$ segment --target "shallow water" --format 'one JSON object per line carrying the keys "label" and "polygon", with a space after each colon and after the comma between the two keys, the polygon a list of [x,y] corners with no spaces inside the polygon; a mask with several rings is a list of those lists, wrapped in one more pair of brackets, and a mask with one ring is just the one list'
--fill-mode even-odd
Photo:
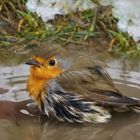
{"label": "shallow water", "polygon": [[[26,83],[29,72],[29,67],[23,63],[30,57],[30,54],[13,53],[10,51],[1,50],[0,61],[0,117],[0,139],[3,140],[38,140],[54,140],[59,138],[61,140],[80,140],[85,139],[94,140],[110,140],[108,139],[117,140],[123,139],[132,140],[140,140],[140,118],[138,114],[130,112],[126,113],[117,113],[113,114],[113,118],[109,123],[105,124],[70,124],[65,122],[61,123],[55,120],[48,119],[44,116],[41,116],[36,107],[32,107],[32,102],[28,96],[26,92]],[[137,59],[128,59],[124,57],[119,57],[113,56],[103,50],[104,49],[98,50],[92,47],[90,51],[82,47],[77,47],[75,52],[75,46],[68,46],[66,50],[71,50],[69,54],[76,58],[76,62],[80,64],[80,61],[84,59],[84,61],[93,60],[100,60],[108,65],[106,68],[109,73],[113,79],[115,84],[117,88],[125,94],[129,96],[140,97],[140,61]]]}

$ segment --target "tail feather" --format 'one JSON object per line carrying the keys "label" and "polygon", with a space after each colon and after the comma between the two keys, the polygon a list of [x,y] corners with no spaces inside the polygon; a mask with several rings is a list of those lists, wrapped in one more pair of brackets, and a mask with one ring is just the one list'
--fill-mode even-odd
{"label": "tail feather", "polygon": [[131,108],[134,112],[139,113],[140,113],[140,99],[132,97],[130,98],[134,100],[138,103],[137,104],[136,106],[132,106]]}
{"label": "tail feather", "polygon": [[129,109],[132,109],[134,112],[139,113],[140,113],[140,105],[138,106],[134,106]]}
{"label": "tail feather", "polygon": [[118,112],[125,112],[131,110],[132,110],[137,113],[140,113],[140,99],[132,97],[126,97],[126,99],[130,100],[132,104],[127,104],[126,106],[122,106],[114,107],[113,109]]}
{"label": "tail feather", "polygon": [[[140,113],[140,99],[132,97],[129,98],[133,100],[135,104],[133,105],[127,106],[126,108],[126,112],[128,110],[132,110],[137,113]],[[125,112],[125,109],[124,110]]]}

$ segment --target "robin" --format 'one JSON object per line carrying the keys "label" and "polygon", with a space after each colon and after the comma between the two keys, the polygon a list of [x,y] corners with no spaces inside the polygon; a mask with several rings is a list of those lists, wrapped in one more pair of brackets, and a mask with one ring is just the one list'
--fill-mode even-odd
{"label": "robin", "polygon": [[65,70],[61,65],[57,58],[58,51],[53,50],[45,51],[42,53],[36,53],[31,60],[29,60],[25,63],[30,66],[30,73],[27,85],[27,90],[29,94],[39,107],[40,111],[45,113],[49,117],[56,117],[59,121],[78,122],[96,122],[101,123],[108,122],[111,117],[112,111],[124,112],[130,110],[138,112],[140,111],[140,100],[136,98],[126,96],[120,93],[119,89],[116,89],[111,78],[103,66],[96,64],[92,66],[87,66],[83,68],[76,70]]}

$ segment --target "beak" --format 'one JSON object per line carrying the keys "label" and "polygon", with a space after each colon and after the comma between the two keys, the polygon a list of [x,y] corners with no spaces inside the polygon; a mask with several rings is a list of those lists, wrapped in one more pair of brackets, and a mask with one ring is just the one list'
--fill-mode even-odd
{"label": "beak", "polygon": [[40,68],[41,64],[37,61],[34,59],[30,60],[28,60],[25,64],[29,65],[36,66]]}

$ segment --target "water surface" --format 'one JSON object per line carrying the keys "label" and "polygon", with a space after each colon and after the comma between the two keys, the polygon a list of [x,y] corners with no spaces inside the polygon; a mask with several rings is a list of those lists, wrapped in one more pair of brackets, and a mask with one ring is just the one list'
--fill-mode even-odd
{"label": "water surface", "polygon": [[[105,124],[91,124],[87,123],[83,124],[72,124],[64,122],[59,122],[56,120],[49,119],[44,116],[41,116],[37,108],[32,105],[32,102],[28,95],[26,91],[26,83],[29,73],[29,67],[24,64],[25,61],[30,58],[31,55],[27,53],[19,53],[2,49],[0,55],[0,112],[0,139],[3,140],[52,140],[58,139],[63,140],[101,140],[118,140],[122,139],[133,140],[140,140],[140,118],[138,114],[130,112],[124,113],[117,113],[113,114],[113,118],[109,123]],[[84,61],[88,63],[93,60],[99,60],[104,63],[107,70],[113,79],[116,86],[123,94],[140,98],[140,61],[137,59],[113,56],[105,51],[104,49],[98,49],[93,47],[86,49],[85,47],[70,45],[69,44],[66,48],[71,56],[76,59],[75,63],[79,65]]]}

